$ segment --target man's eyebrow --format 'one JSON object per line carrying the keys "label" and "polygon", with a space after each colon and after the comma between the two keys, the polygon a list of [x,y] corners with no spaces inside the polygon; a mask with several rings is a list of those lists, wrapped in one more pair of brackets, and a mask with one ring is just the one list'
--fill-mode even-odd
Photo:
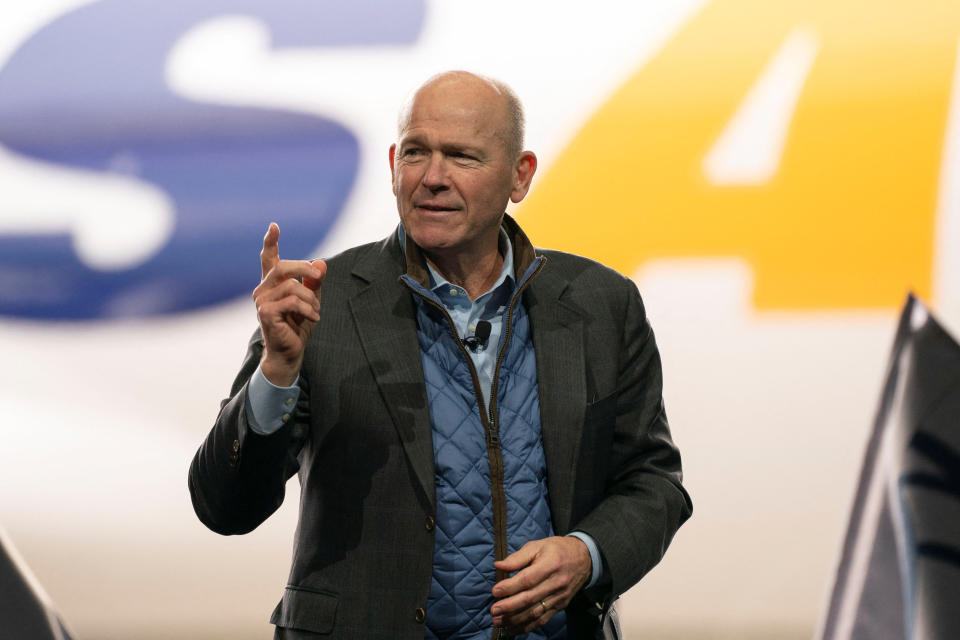
{"label": "man's eyebrow", "polygon": [[400,137],[398,141],[398,146],[419,145],[424,145],[425,142],[421,134],[413,134],[405,135]]}
{"label": "man's eyebrow", "polygon": [[483,155],[481,148],[470,145],[471,144],[452,142],[441,145],[441,150],[447,153],[454,152],[459,153],[463,153],[468,155],[477,156]]}
{"label": "man's eyebrow", "polygon": [[422,146],[418,140],[414,139],[402,139],[398,141],[397,147],[401,149],[406,148],[412,146]]}
{"label": "man's eyebrow", "polygon": [[[484,155],[481,148],[465,142],[452,141],[439,144],[439,149],[445,153],[461,153],[479,157]],[[424,147],[430,146],[421,135],[411,135],[411,137],[401,138],[398,144],[398,148],[403,149],[413,146]]]}

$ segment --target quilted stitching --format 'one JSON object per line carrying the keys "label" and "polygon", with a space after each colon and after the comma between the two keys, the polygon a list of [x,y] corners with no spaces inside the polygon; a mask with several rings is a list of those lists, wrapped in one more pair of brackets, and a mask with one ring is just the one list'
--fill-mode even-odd
{"label": "quilted stitching", "polygon": [[[495,582],[493,516],[489,466],[484,432],[469,365],[459,349],[445,319],[439,311],[415,296],[418,304],[418,333],[433,431],[437,504],[434,570],[427,608],[426,638],[488,639],[491,627],[492,588]],[[530,540],[553,535],[547,498],[544,455],[540,438],[540,419],[535,360],[527,315],[521,304],[515,306],[513,334],[498,375],[498,410],[507,502],[508,549],[511,553]],[[522,637],[532,639],[565,638],[565,616],[561,611],[544,627]],[[418,291],[439,303],[433,295],[418,286]]]}

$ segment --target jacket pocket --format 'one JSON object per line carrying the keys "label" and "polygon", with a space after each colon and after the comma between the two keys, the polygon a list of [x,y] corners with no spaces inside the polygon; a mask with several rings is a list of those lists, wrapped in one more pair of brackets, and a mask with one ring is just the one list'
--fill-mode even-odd
{"label": "jacket pocket", "polygon": [[275,609],[269,622],[279,627],[317,633],[328,634],[333,630],[339,599],[337,594],[330,592],[302,589],[297,587],[287,586],[282,599]]}
{"label": "jacket pocket", "polygon": [[597,399],[587,404],[585,410],[585,421],[588,425],[594,423],[612,424],[615,418],[616,410],[617,394],[614,392],[602,398]]}
{"label": "jacket pocket", "polygon": [[585,408],[579,457],[577,464],[577,480],[576,488],[579,498],[586,501],[582,506],[587,509],[593,508],[601,497],[606,486],[616,424],[617,398],[615,393],[589,403]]}
{"label": "jacket pocket", "polygon": [[614,393],[590,403],[585,407],[583,431],[584,435],[581,448],[586,454],[591,455],[599,454],[604,457],[609,455],[610,448],[616,423],[617,395]]}

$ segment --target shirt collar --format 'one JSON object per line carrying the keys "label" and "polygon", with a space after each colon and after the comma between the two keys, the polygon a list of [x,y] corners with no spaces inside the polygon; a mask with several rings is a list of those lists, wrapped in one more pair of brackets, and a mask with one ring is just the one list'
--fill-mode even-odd
{"label": "shirt collar", "polygon": [[[503,257],[501,272],[497,280],[488,291],[477,298],[477,303],[495,291],[501,292],[496,297],[498,301],[505,296],[508,300],[515,287],[516,279],[514,265],[514,251],[510,235],[502,225],[499,231],[499,244],[498,248]],[[421,256],[422,264],[426,265],[430,291],[438,295],[445,303],[450,300],[449,290],[457,285],[451,285],[433,266],[429,261]],[[406,242],[407,238],[404,227],[401,223],[397,228],[397,233],[401,248],[405,255],[407,252]],[[468,296],[464,295],[462,299],[469,302]],[[410,264],[408,259],[408,269]]]}
{"label": "shirt collar", "polygon": [[[499,277],[489,290],[477,298],[477,303],[490,293],[501,288],[505,283],[511,292],[515,282],[513,252],[512,244],[506,231],[501,227],[499,231],[499,250],[503,257],[503,263]],[[440,274],[430,262],[426,261],[428,271],[430,279],[430,290],[438,294],[448,291],[452,287],[463,288],[453,285]]]}

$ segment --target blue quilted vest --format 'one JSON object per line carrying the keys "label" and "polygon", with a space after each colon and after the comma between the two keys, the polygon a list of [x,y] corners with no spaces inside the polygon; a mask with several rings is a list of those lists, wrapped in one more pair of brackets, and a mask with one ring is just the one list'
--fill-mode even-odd
{"label": "blue quilted vest", "polygon": [[[433,575],[427,607],[425,638],[487,640],[492,636],[492,589],[498,578],[492,562],[515,551],[528,541],[553,535],[546,483],[546,467],[542,444],[536,363],[528,315],[519,298],[526,283],[539,269],[542,257],[532,263],[518,282],[505,319],[498,352],[500,363],[494,373],[497,399],[487,408],[475,388],[474,368],[438,298],[410,277],[402,276],[417,304],[418,334],[432,425],[437,505]],[[565,614],[561,610],[545,626],[521,637],[533,639],[565,638]]]}

